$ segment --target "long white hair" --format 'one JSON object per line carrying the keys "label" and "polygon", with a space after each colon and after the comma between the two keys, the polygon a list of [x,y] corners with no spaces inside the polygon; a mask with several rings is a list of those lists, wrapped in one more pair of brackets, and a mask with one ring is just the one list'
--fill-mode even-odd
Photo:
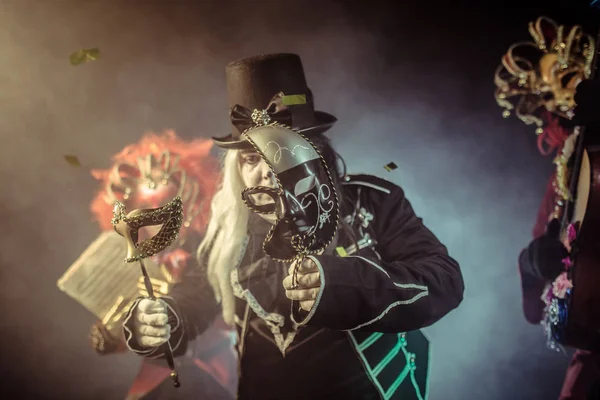
{"label": "long white hair", "polygon": [[216,300],[221,304],[224,321],[231,326],[235,326],[235,299],[230,282],[230,273],[242,255],[242,247],[247,235],[248,223],[250,211],[241,199],[241,193],[245,186],[241,177],[241,171],[239,161],[239,150],[228,150],[224,158],[222,178],[211,204],[211,215],[204,238],[197,249],[197,257],[200,263],[206,262],[209,282],[215,293]]}

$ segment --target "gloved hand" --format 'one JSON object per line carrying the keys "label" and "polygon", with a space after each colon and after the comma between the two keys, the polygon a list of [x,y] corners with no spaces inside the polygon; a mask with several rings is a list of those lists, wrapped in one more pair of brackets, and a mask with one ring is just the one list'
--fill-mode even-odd
{"label": "gloved hand", "polygon": [[161,299],[154,300],[146,299],[142,299],[137,305],[133,313],[134,323],[134,337],[139,344],[144,347],[158,347],[169,340],[171,328],[168,323],[167,304]]}
{"label": "gloved hand", "polygon": [[528,247],[528,255],[531,265],[533,274],[540,278],[551,281],[555,279],[558,275],[564,271],[564,265],[561,261],[569,255],[568,251],[560,240],[560,231],[561,225],[559,220],[553,219],[548,225],[544,234],[532,241]]}
{"label": "gloved hand", "polygon": [[572,121],[578,125],[584,125],[587,127],[600,128],[600,81],[585,80],[578,84],[574,98],[576,105],[574,109],[574,115]]}

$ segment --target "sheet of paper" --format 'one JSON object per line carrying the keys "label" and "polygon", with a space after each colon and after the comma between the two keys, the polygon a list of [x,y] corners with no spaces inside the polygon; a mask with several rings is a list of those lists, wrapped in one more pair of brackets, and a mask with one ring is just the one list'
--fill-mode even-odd
{"label": "sheet of paper", "polygon": [[[105,323],[122,317],[133,300],[140,296],[139,280],[142,275],[139,263],[125,263],[126,243],[124,239],[114,231],[108,231],[100,234],[77,259],[57,282],[59,289],[74,299]],[[165,280],[156,263],[147,258],[144,263],[151,278]]]}

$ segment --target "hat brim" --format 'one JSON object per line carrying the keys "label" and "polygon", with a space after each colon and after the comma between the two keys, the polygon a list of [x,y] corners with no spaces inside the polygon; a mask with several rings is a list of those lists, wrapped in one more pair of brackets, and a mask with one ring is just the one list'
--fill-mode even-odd
{"label": "hat brim", "polygon": [[[330,114],[319,111],[315,111],[315,119],[318,121],[317,125],[297,130],[299,132],[309,136],[325,132],[333,126],[337,122],[337,118]],[[253,149],[252,145],[243,137],[233,139],[233,135],[230,134],[222,137],[212,137],[214,144],[224,149],[231,150],[249,150]]]}

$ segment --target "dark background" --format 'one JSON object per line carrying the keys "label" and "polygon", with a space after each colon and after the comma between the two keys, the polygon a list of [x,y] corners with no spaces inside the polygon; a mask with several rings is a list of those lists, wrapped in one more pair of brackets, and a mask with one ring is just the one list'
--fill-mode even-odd
{"label": "dark background", "polygon": [[[307,78],[316,98],[316,106],[340,118],[330,135],[352,171],[377,174],[403,186],[416,211],[462,264],[467,288],[463,305],[426,332],[432,341],[433,359],[430,400],[556,399],[569,358],[546,349],[541,327],[528,325],[522,316],[516,262],[519,251],[530,240],[532,226],[552,167],[550,158],[538,154],[533,130],[514,118],[503,119],[493,97],[493,74],[503,53],[515,41],[528,40],[527,23],[544,14],[565,25],[580,23],[595,36],[598,17],[583,1],[542,2],[438,1],[353,2],[271,1],[122,1],[0,0],[0,215],[0,297],[1,391],[10,399],[122,399],[136,372],[140,360],[130,354],[101,357],[94,354],[85,338],[94,317],[56,288],[56,281],[98,233],[87,208],[97,185],[88,173],[90,168],[108,168],[110,156],[147,132],[173,128],[184,138],[226,134],[228,125],[223,73],[226,62],[259,53],[296,52],[303,56]],[[69,65],[69,53],[88,47],[100,47],[102,59],[76,67]],[[74,169],[64,161],[63,154],[76,154],[84,165]],[[400,168],[387,173],[382,166],[393,160]]]}

